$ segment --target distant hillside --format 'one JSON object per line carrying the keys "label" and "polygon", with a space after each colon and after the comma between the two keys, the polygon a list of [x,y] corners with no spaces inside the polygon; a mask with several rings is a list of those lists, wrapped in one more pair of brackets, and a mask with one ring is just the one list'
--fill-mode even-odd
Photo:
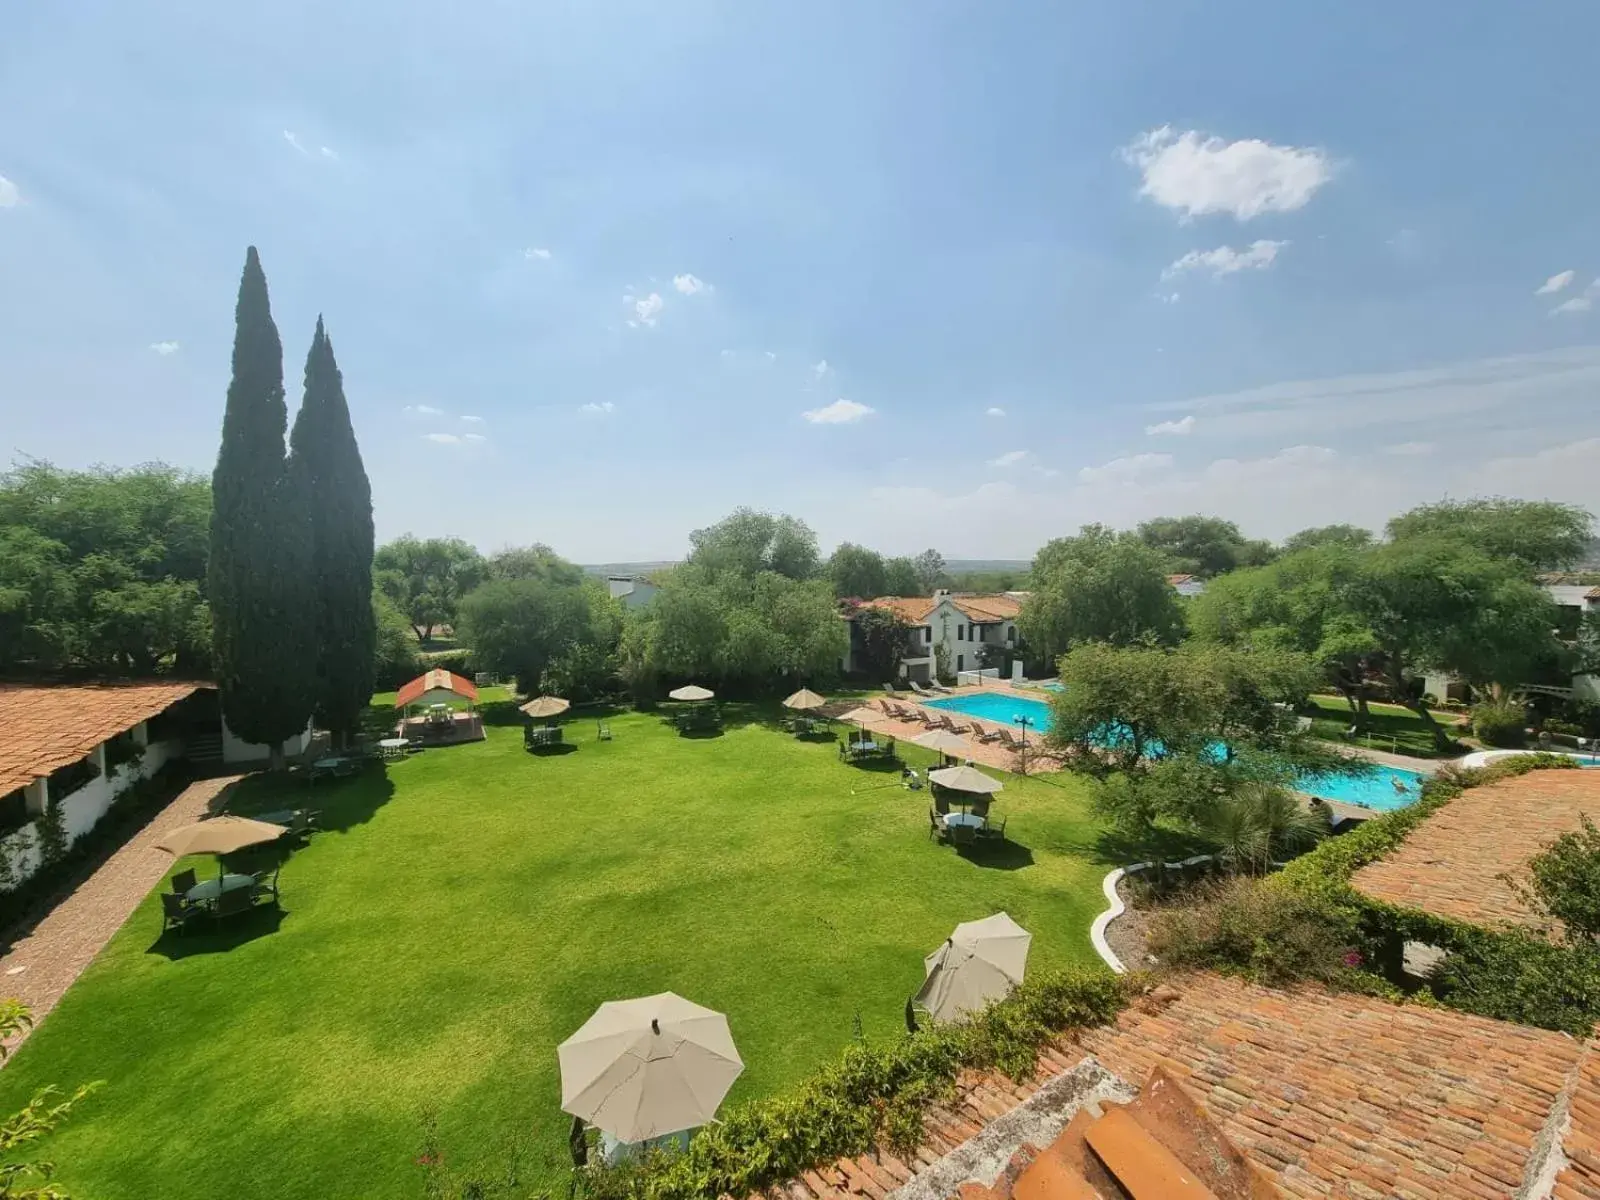
{"label": "distant hillside", "polygon": [[[999,572],[1026,572],[1032,564],[1029,560],[978,560],[952,559],[946,561],[946,571],[953,575]],[[625,562],[594,564],[582,564],[581,569],[589,574],[598,576],[619,575],[645,575],[678,564],[670,561],[653,561],[649,562]]]}
{"label": "distant hillside", "polygon": [[671,561],[655,561],[653,562],[630,562],[581,565],[581,569],[588,574],[599,576],[620,575],[647,575],[655,571],[678,565]]}

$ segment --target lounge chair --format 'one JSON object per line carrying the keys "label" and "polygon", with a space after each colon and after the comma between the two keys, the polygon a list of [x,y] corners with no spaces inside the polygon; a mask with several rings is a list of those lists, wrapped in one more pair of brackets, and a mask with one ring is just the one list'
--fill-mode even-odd
{"label": "lounge chair", "polygon": [[877,702],[881,711],[890,716],[895,716],[899,706],[887,698],[880,698]]}
{"label": "lounge chair", "polygon": [[911,689],[919,696],[929,696],[934,694],[915,680],[908,681]]}
{"label": "lounge chair", "polygon": [[184,896],[172,893],[161,893],[163,913],[163,932],[176,927],[181,934],[191,920],[203,914],[205,910],[202,905],[190,903]]}
{"label": "lounge chair", "polygon": [[180,896],[185,896],[189,890],[196,886],[197,880],[195,871],[191,869],[186,869],[177,873],[172,877],[171,884],[173,894]]}
{"label": "lounge chair", "polygon": [[985,727],[974,721],[973,731],[980,743],[988,744],[1000,740],[1003,731],[996,727]]}
{"label": "lounge chair", "polygon": [[966,725],[957,724],[946,714],[941,713],[937,719],[938,726],[948,732],[958,735],[964,734],[969,730]]}
{"label": "lounge chair", "polygon": [[899,694],[894,684],[886,682],[881,686],[886,695],[892,697]]}
{"label": "lounge chair", "polygon": [[1000,744],[1005,748],[1018,751],[1022,749],[1021,743],[1010,733],[1009,729],[1001,727],[996,730]]}
{"label": "lounge chair", "polygon": [[947,695],[953,694],[954,690],[936,681],[931,681],[929,686],[935,693]]}

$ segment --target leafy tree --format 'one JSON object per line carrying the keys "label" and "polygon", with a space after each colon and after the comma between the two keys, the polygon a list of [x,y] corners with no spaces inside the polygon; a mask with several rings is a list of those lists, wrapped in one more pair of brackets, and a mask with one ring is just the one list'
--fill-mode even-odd
{"label": "leafy tree", "polygon": [[581,584],[585,578],[583,569],[563,559],[545,544],[536,544],[524,547],[508,547],[495,553],[483,564],[486,578],[501,580],[524,579],[541,579],[574,586]]}
{"label": "leafy tree", "polygon": [[[77,1106],[101,1085],[97,1082],[81,1086],[69,1097],[62,1100],[56,1087],[39,1089],[20,1111],[0,1121],[0,1200],[71,1200],[70,1194],[53,1183],[56,1163],[34,1157],[35,1146],[51,1135],[70,1117]],[[17,999],[0,1000],[0,1060],[9,1055],[5,1043],[34,1026],[31,1011]]]}
{"label": "leafy tree", "polygon": [[1568,940],[1591,946],[1600,945],[1600,832],[1586,814],[1580,814],[1581,828],[1563,834],[1529,862],[1530,882],[1514,881],[1516,889],[1535,911],[1561,922]]}
{"label": "leafy tree", "polygon": [[1024,639],[1048,659],[1082,643],[1096,641],[1127,645],[1148,641],[1174,643],[1182,632],[1182,615],[1177,598],[1167,582],[1163,555],[1132,534],[1116,533],[1099,526],[1085,526],[1078,537],[1054,539],[1039,551],[1033,565],[1033,594],[1024,604],[1017,623]]}
{"label": "leafy tree", "polygon": [[455,625],[460,600],[486,577],[485,563],[475,548],[460,538],[419,539],[408,533],[377,549],[374,560],[374,582],[408,619],[419,643],[425,643],[438,625]]}
{"label": "leafy tree", "polygon": [[930,548],[917,555],[912,561],[919,585],[919,594],[927,595],[944,584],[946,577],[946,569],[944,557],[936,550]]}
{"label": "leafy tree", "polygon": [[1452,673],[1478,687],[1522,682],[1530,668],[1551,652],[1556,608],[1543,591],[1523,577],[1524,563],[1490,557],[1451,537],[1409,537],[1361,555],[1355,576],[1343,591],[1340,603],[1371,632],[1378,647],[1382,669],[1396,700],[1416,712],[1443,751],[1451,741],[1422,698],[1421,675],[1430,668]]}
{"label": "leafy tree", "polygon": [[304,495],[305,480],[291,475],[285,449],[287,418],[282,379],[281,344],[271,316],[265,278],[254,246],[248,252],[238,295],[232,376],[224,416],[221,446],[214,474],[208,581],[216,671],[225,721],[240,738],[269,745],[274,768],[282,768],[281,742],[303,730],[311,714],[313,647],[310,622],[311,531]]}
{"label": "leafy tree", "polygon": [[839,598],[873,599],[888,594],[886,569],[883,558],[877,552],[846,542],[840,544],[828,560],[825,571],[833,587],[834,595]]}
{"label": "leafy tree", "polygon": [[1312,808],[1302,805],[1288,789],[1271,783],[1250,782],[1219,798],[1201,812],[1198,827],[1218,848],[1218,857],[1229,872],[1263,873],[1290,854],[1309,849],[1330,832],[1330,822],[1325,808]]}
{"label": "leafy tree", "polygon": [[597,581],[572,583],[551,578],[492,580],[470,593],[459,605],[461,638],[473,647],[474,660],[490,671],[515,676],[520,691],[531,695],[539,691],[547,668],[565,656],[571,668],[571,653],[576,647],[601,645],[602,655],[614,646],[611,623],[603,618],[612,603]]}
{"label": "leafy tree", "polygon": [[1552,502],[1497,498],[1476,498],[1459,501],[1448,500],[1419,507],[1389,521],[1387,529],[1391,542],[1445,538],[1463,542],[1488,557],[1517,563],[1528,572],[1551,571],[1569,567],[1583,559],[1593,532],[1593,515],[1580,507]]}
{"label": "leafy tree", "polygon": [[715,575],[728,574],[748,579],[762,572],[771,572],[796,580],[811,579],[819,572],[820,558],[815,534],[802,520],[786,515],[775,515],[740,507],[731,515],[715,525],[690,533],[691,551],[687,561]]}
{"label": "leafy tree", "polygon": [[1290,553],[1329,546],[1351,549],[1363,549],[1373,544],[1374,538],[1371,530],[1348,524],[1334,524],[1325,526],[1309,528],[1298,532],[1285,539],[1282,549],[1286,553]]}
{"label": "leafy tree", "polygon": [[387,596],[375,590],[371,601],[376,635],[373,671],[376,686],[394,688],[420,674],[422,662],[413,631],[407,619]]}
{"label": "leafy tree", "polygon": [[920,579],[915,562],[909,557],[894,557],[886,560],[884,564],[885,577],[883,595],[908,597],[920,595],[922,591]]}
{"label": "leafy tree", "polygon": [[1574,648],[1573,669],[1575,674],[1600,674],[1600,609],[1593,609],[1584,614],[1579,627]]}
{"label": "leafy tree", "polygon": [[373,693],[377,629],[372,602],[374,541],[371,490],[353,430],[331,341],[319,316],[305,368],[304,396],[290,436],[291,454],[297,464],[311,518],[313,613],[315,633],[315,713],[320,723],[332,733],[336,745],[346,745]]}
{"label": "leafy tree", "polygon": [[1244,537],[1235,523],[1218,518],[1193,515],[1158,518],[1142,523],[1136,532],[1140,540],[1163,555],[1171,572],[1191,574],[1209,579],[1245,565],[1259,565],[1271,558],[1271,549],[1263,543],[1251,543]]}
{"label": "leafy tree", "polygon": [[870,607],[858,609],[853,621],[859,652],[857,657],[863,671],[873,680],[890,680],[908,642],[911,626],[893,609]]}

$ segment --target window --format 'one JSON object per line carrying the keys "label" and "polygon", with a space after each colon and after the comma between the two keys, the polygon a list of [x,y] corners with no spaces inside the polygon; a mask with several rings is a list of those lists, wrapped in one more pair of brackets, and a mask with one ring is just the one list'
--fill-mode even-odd
{"label": "window", "polygon": [[932,639],[932,631],[931,626],[924,626],[923,631],[924,636],[923,639],[924,643],[931,643]]}
{"label": "window", "polygon": [[1014,626],[1007,626],[1005,639],[1008,644],[1014,644],[1016,639],[1016,631]]}
{"label": "window", "polygon": [[965,630],[965,626],[957,625],[957,640],[964,640]]}
{"label": "window", "polygon": [[957,669],[959,671],[964,669],[964,655],[957,655]]}
{"label": "window", "polygon": [[0,798],[0,834],[10,833],[21,828],[31,820],[27,807],[25,790],[20,788]]}
{"label": "window", "polygon": [[968,632],[967,636],[969,641],[973,641],[977,640],[976,626],[970,622],[967,627]]}

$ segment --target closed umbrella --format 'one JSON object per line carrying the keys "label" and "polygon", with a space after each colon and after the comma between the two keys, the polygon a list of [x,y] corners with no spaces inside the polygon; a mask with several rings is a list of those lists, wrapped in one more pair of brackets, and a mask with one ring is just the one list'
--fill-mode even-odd
{"label": "closed umbrella", "polygon": [[624,1143],[638,1143],[707,1124],[744,1067],[724,1016],[669,992],[653,996],[602,1004],[584,1025],[558,1047],[563,1111],[578,1117]]}
{"label": "closed umbrella", "polygon": [[925,960],[926,980],[913,1001],[939,1020],[952,1020],[964,1014],[980,1010],[990,1002],[1004,997],[1023,980],[1032,936],[1002,911],[982,920],[958,925],[949,939]]}
{"label": "closed umbrella", "polygon": [[570,701],[564,698],[542,695],[520,706],[520,711],[532,718],[552,718],[564,712],[570,707]]}
{"label": "closed umbrella", "polygon": [[788,697],[782,702],[785,707],[797,711],[809,711],[823,707],[827,702],[824,697],[808,689],[803,688]]}
{"label": "closed umbrella", "polygon": [[1002,783],[969,765],[960,765],[931,771],[928,777],[931,782],[948,789],[978,795],[990,795],[1004,790]]}
{"label": "closed umbrella", "polygon": [[913,744],[944,754],[964,754],[971,748],[964,738],[945,730],[931,730],[912,738]]}
{"label": "closed umbrella", "polygon": [[711,699],[715,696],[712,690],[696,685],[691,684],[672,690],[669,694],[669,698],[678,701],[702,701]]}

